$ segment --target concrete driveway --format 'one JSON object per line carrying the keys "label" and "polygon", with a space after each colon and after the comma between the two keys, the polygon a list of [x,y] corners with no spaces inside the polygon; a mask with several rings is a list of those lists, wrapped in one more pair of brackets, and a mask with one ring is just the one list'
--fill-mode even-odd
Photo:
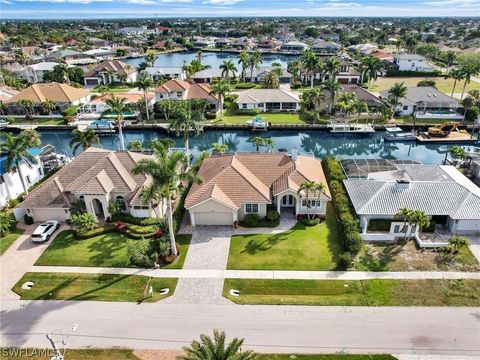
{"label": "concrete driveway", "polygon": [[[24,228],[25,232],[14,242],[0,258],[0,299],[19,299],[18,295],[14,293],[11,289],[26,272],[28,272],[33,265],[43,252],[53,240],[53,238],[43,243],[34,243],[30,240],[30,236],[41,222],[38,222],[32,225],[27,225],[19,224],[19,228]],[[62,224],[59,230],[53,235],[56,236],[60,231],[68,229],[66,225]]]}

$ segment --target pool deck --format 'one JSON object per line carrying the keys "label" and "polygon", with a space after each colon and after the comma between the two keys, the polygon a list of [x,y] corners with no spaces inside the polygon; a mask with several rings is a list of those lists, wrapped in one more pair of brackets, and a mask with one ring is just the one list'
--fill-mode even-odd
{"label": "pool deck", "polygon": [[425,138],[420,135],[416,137],[417,141],[421,143],[467,143],[476,142],[478,139],[472,135],[458,132],[452,132],[446,137],[435,137]]}

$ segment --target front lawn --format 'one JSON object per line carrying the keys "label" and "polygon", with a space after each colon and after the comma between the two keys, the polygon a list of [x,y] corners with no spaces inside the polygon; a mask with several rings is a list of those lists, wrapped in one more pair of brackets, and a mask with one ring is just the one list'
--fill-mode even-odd
{"label": "front lawn", "polygon": [[20,229],[18,228],[13,231],[5,235],[0,237],[0,255],[2,255],[19,237],[21,235],[24,233],[24,229]]}
{"label": "front lawn", "polygon": [[65,125],[65,122],[63,118],[51,118],[47,117],[49,118],[38,118],[28,119],[28,120],[24,118],[15,118],[15,120],[11,122],[11,125],[42,125]]}
{"label": "front lawn", "polygon": [[[127,92],[131,90],[136,89],[136,87],[132,86],[117,84],[109,84],[111,85],[106,85],[107,88],[108,86],[109,91],[114,93],[117,92]],[[92,92],[98,92],[98,91],[100,87],[104,87],[105,85],[99,85],[92,89]]]}
{"label": "front lawn", "polygon": [[[75,238],[75,232],[69,230],[60,232],[34,265],[47,266],[73,266],[96,267],[135,267],[130,264],[127,253],[127,245],[128,238],[123,234],[117,232],[113,232],[85,239],[79,239]],[[180,256],[177,262],[162,267],[168,269],[182,269],[191,239],[191,235],[176,235],[177,243],[180,249]]]}
{"label": "front lawn", "polygon": [[[454,79],[446,79],[443,77],[380,77],[374,82],[374,86],[369,91],[379,92],[390,89],[395,83],[399,83],[403,82],[408,87],[412,87],[416,86],[421,81],[427,79],[436,81],[436,85],[438,90],[447,94],[450,95],[453,87]],[[466,93],[471,90],[475,89],[480,90],[480,84],[472,81],[466,86]],[[455,93],[461,93],[463,85],[463,81],[461,82],[457,82]]]}
{"label": "front lawn", "polygon": [[[270,280],[248,279],[225,279],[223,294],[226,298],[238,304],[285,305],[349,306],[467,306],[476,307],[480,305],[480,280],[447,280],[443,279],[427,280],[369,280],[353,281],[331,280]],[[230,288],[241,291],[239,297],[229,295]]]}
{"label": "front lawn", "polygon": [[[280,113],[263,113],[258,115],[266,119],[266,121],[270,122],[273,124],[305,124],[307,123],[300,119],[300,114]],[[222,122],[219,114],[218,119],[214,124],[239,124],[244,125],[246,121],[251,120],[256,116],[250,115],[229,115],[225,114]]]}
{"label": "front lawn", "polygon": [[[150,282],[148,277],[144,276],[126,275],[102,274],[49,273],[26,273],[12,290],[19,295],[25,300],[66,300],[134,302],[140,301],[153,302],[166,298],[174,293],[177,282],[176,278],[168,279],[152,278]],[[27,281],[32,281],[35,283],[32,289],[22,289],[22,285]],[[160,289],[166,288],[170,289],[168,295],[160,295]],[[148,296],[148,287],[153,286],[153,296]]]}
{"label": "front lawn", "polygon": [[309,227],[300,222],[290,230],[277,234],[235,235],[231,240],[228,264],[228,269],[261,270],[334,270],[336,266],[336,257],[342,253],[342,247],[332,207],[329,205],[327,211],[327,218],[324,223]]}
{"label": "front lawn", "polygon": [[[139,360],[141,359],[134,355],[134,351],[129,349],[68,349],[67,354],[67,359],[78,360]],[[11,348],[0,348],[3,360],[50,360],[54,354],[51,349]],[[45,350],[48,350],[48,354],[43,355]]]}

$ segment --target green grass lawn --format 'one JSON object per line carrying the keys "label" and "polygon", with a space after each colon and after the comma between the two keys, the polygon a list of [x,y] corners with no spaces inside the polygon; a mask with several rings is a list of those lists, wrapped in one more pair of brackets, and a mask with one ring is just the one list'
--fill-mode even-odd
{"label": "green grass lawn", "polygon": [[0,237],[0,255],[2,255],[18,238],[18,237],[24,233],[24,229],[21,229],[17,228],[12,232],[7,234],[7,235]]}
{"label": "green grass lawn", "polygon": [[[127,255],[127,248],[126,244],[128,239],[125,235],[115,232],[105,234],[86,239],[76,239],[73,231],[68,230],[59,233],[37,261],[34,265],[55,266],[118,267],[132,267]],[[176,239],[180,249],[180,257],[176,263],[164,266],[167,269],[182,269],[191,239],[191,235],[177,235]]]}
{"label": "green grass lawn", "polygon": [[[269,122],[273,124],[307,124],[302,119],[301,121],[299,114],[281,113],[267,113],[258,115],[265,118]],[[219,120],[213,123],[218,124],[239,124],[244,125],[246,121],[250,120],[256,116],[249,115],[229,115],[225,114],[223,122]],[[220,119],[220,114],[217,118]]]}
{"label": "green grass lawn", "polygon": [[[392,87],[394,83],[399,82],[404,82],[406,86],[410,87],[415,86],[421,81],[427,79],[436,81],[437,90],[450,94],[452,90],[454,81],[453,79],[446,79],[442,77],[379,77],[375,82],[373,87],[369,90],[377,92],[388,90]],[[466,92],[475,89],[480,90],[480,84],[472,81],[466,86]],[[461,93],[463,85],[463,82],[457,82],[455,93]]]}
{"label": "green grass lawn", "polygon": [[340,242],[338,230],[332,207],[328,205],[327,220],[323,223],[315,226],[309,227],[299,222],[291,229],[285,232],[277,234],[238,235],[232,237],[231,242],[228,263],[228,269],[245,269],[252,270],[256,269],[275,270],[333,270],[336,266],[336,256],[342,253],[342,247]]}
{"label": "green grass lawn", "polygon": [[[133,350],[127,349],[68,349],[66,353],[66,358],[73,360],[141,360],[133,354]],[[36,349],[0,348],[1,358],[4,360],[50,360],[53,355],[51,348],[47,354],[42,353],[46,349]]]}
{"label": "green grass lawn", "polygon": [[[112,92],[127,92],[131,90],[137,88],[133,86],[123,85],[115,84],[117,85],[107,85],[107,86],[111,93]],[[92,92],[98,92],[98,90],[100,86],[98,86],[94,88],[93,87]],[[102,84],[101,86],[103,86]]]}
{"label": "green grass lawn", "polygon": [[[146,289],[149,282],[149,278],[145,276],[102,274],[49,273],[26,273],[18,283],[14,286],[12,290],[26,300],[70,300],[93,301],[111,301],[134,302],[141,301],[146,295],[145,302],[154,302],[172,295],[175,289],[177,283],[177,279],[168,279],[152,278],[150,284],[153,288],[153,296],[149,298]],[[35,285],[32,289],[26,290],[21,288],[22,284],[27,281],[34,281]],[[164,288],[169,288],[170,292],[166,295],[162,295],[158,292]]]}
{"label": "green grass lawn", "polygon": [[359,355],[361,354],[260,354],[257,360],[395,360],[396,358],[391,355],[383,354]]}
{"label": "green grass lawn", "polygon": [[63,118],[34,118],[30,120],[19,118],[15,118],[15,121],[11,121],[11,125],[19,124],[24,125],[64,125],[65,123]]}
{"label": "green grass lawn", "polygon": [[[223,295],[237,304],[288,305],[350,306],[470,306],[475,307],[480,305],[480,280],[446,280],[442,279],[430,280],[372,280],[352,281],[330,280],[269,280],[247,279],[225,279]],[[240,291],[240,296],[236,297],[229,294],[230,289],[236,289]]]}

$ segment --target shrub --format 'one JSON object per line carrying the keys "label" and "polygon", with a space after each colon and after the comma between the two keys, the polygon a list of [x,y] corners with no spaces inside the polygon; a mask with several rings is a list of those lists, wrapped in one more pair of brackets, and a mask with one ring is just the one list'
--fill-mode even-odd
{"label": "shrub", "polygon": [[69,107],[68,107],[62,111],[62,115],[66,118],[67,117],[75,117],[77,113],[77,106],[71,106]]}
{"label": "shrub", "polygon": [[14,229],[16,222],[15,218],[12,212],[1,211],[0,214],[0,235],[4,235]]}
{"label": "shrub", "polygon": [[151,254],[150,251],[150,241],[146,240],[127,240],[127,253],[130,261],[132,265],[143,267],[152,267],[156,260],[155,253]]}
{"label": "shrub", "polygon": [[350,254],[346,253],[339,255],[337,262],[337,266],[339,270],[346,270],[351,267],[353,266],[353,258]]}
{"label": "shrub", "polygon": [[437,77],[442,73],[436,70],[431,72],[426,72],[408,71],[404,71],[389,69],[391,70],[387,70],[386,75],[388,77]]}
{"label": "shrub", "polygon": [[261,221],[261,219],[259,215],[254,213],[251,213],[244,216],[244,220],[243,221],[247,226],[254,227],[259,225]]}
{"label": "shrub", "polygon": [[94,228],[94,229],[87,231],[76,230],[76,237],[79,239],[86,239],[97,236],[112,232],[113,232],[115,228],[114,227],[110,225],[106,225],[106,226]]}
{"label": "shrub", "polygon": [[349,232],[345,234],[344,235],[344,246],[345,250],[353,255],[357,255],[361,249],[363,244],[363,240],[361,236],[358,232]]}
{"label": "shrub", "polygon": [[24,221],[26,225],[31,225],[35,222],[34,221],[33,217],[30,216],[26,214],[24,216]]}
{"label": "shrub", "polygon": [[122,200],[111,200],[108,206],[108,211],[112,214],[112,218],[115,214],[116,215],[123,213],[126,209],[126,206],[124,201]]}
{"label": "shrub", "polygon": [[217,114],[213,112],[206,112],[205,115],[205,119],[208,120],[215,120],[217,116]]}
{"label": "shrub", "polygon": [[274,222],[272,221],[276,221],[280,218],[280,214],[275,210],[270,210],[267,212],[266,219],[268,220]]}
{"label": "shrub", "polygon": [[256,84],[254,83],[237,83],[235,86],[236,89],[251,89],[256,87]]}
{"label": "shrub", "polygon": [[436,88],[436,81],[431,79],[424,79],[417,83],[417,87],[432,87]]}
{"label": "shrub", "polygon": [[71,216],[68,222],[70,225],[77,229],[81,229],[86,231],[93,230],[96,226],[98,222],[97,218],[91,213],[90,213],[84,212],[86,213],[78,213]]}
{"label": "shrub", "polygon": [[321,220],[320,219],[320,218],[309,219],[307,218],[303,218],[301,221],[304,225],[309,226],[314,226],[319,224]]}
{"label": "shrub", "polygon": [[480,115],[480,110],[478,107],[474,106],[473,107],[467,110],[465,116],[465,121],[472,122],[474,122]]}
{"label": "shrub", "polygon": [[116,222],[117,221],[122,221],[126,223],[130,223],[130,224],[147,226],[148,225],[155,225],[159,223],[160,219],[158,218],[149,218],[135,217],[129,214],[121,213],[112,216],[112,221]]}
{"label": "shrub", "polygon": [[238,109],[235,114],[238,115],[251,116],[255,116],[260,114],[261,112],[261,110],[257,109]]}

